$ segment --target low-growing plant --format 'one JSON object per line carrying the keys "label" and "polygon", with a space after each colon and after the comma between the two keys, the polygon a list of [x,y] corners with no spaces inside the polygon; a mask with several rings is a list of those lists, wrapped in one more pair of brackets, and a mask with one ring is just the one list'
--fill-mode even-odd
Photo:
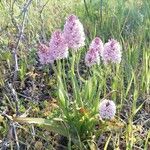
{"label": "low-growing plant", "polygon": [[[0,100],[0,140],[0,148],[5,149],[9,147],[12,149],[39,149],[43,148],[52,149],[120,149],[149,149],[149,89],[150,85],[149,74],[149,23],[149,1],[147,0],[134,2],[133,0],[126,1],[122,0],[114,0],[108,1],[98,0],[90,1],[92,0],[48,1],[50,0],[35,1],[29,0],[25,2],[21,0],[16,2],[15,0],[10,2],[0,1],[0,7],[2,28],[0,30],[1,34],[0,43],[1,48],[0,57]],[[54,29],[62,27],[66,15],[71,12],[75,13],[83,22],[84,28],[76,15],[70,15],[67,19],[63,31],[59,29],[54,31]],[[50,42],[47,42],[49,35],[52,31]],[[52,148],[55,144],[59,147]],[[60,138],[55,140],[58,134]]]}
{"label": "low-growing plant", "polygon": [[[89,67],[90,73],[89,77],[85,80],[80,73],[79,60],[81,53],[83,49],[85,38],[84,30],[82,25],[78,18],[74,15],[70,15],[67,20],[63,32],[59,30],[55,31],[52,35],[49,46],[40,43],[38,54],[40,62],[44,65],[51,64],[55,74],[57,81],[57,97],[58,107],[57,112],[58,118],[52,115],[49,119],[35,118],[28,118],[19,116],[13,117],[10,119],[16,122],[25,123],[35,123],[41,125],[47,126],[47,129],[63,136],[67,137],[67,145],[68,149],[97,149],[97,145],[95,143],[96,139],[103,133],[107,131],[112,132],[118,130],[124,126],[123,122],[118,118],[115,117],[116,111],[116,104],[112,101],[107,99],[108,96],[114,93],[107,93],[107,75],[110,74],[109,70],[107,68],[108,67],[114,74],[118,72],[119,63],[121,62],[121,47],[119,43],[115,40],[111,39],[103,47],[103,43],[99,37],[97,37],[93,40],[85,57],[85,64]],[[100,66],[100,56],[105,64]],[[107,95],[104,96],[106,97],[102,97],[102,93]],[[112,96],[115,98],[114,100],[116,101],[116,96]],[[105,78],[105,81],[102,80]],[[104,71],[106,69],[108,71]]]}

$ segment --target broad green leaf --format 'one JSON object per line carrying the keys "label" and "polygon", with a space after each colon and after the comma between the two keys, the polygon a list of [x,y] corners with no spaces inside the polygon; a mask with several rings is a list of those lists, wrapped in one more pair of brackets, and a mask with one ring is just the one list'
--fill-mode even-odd
{"label": "broad green leaf", "polygon": [[58,118],[56,118],[52,120],[40,118],[32,118],[20,117],[16,117],[12,119],[15,121],[21,123],[35,124],[42,125],[46,126],[46,129],[55,133],[57,133],[64,136],[68,137],[68,134],[67,127],[62,119]]}

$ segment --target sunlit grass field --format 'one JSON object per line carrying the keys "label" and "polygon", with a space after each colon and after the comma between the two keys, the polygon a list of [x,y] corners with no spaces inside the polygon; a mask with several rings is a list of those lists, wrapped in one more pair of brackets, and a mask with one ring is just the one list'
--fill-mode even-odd
{"label": "sunlit grass field", "polygon": [[[1,0],[0,3],[0,149],[5,150],[9,149],[20,150],[102,150],[150,150],[150,0],[49,0]],[[81,48],[75,53],[70,50],[68,58],[56,61],[54,64],[48,64],[42,65],[39,60],[38,53],[38,47],[39,43],[49,44],[52,33],[57,29],[63,29],[67,17],[72,14],[77,15],[83,26],[86,37],[85,42],[85,46]],[[122,58],[120,64],[115,64],[105,65],[101,59],[99,64],[90,68],[85,65],[85,56],[89,48],[90,43],[96,37],[100,37],[104,44],[110,39],[115,39],[120,43],[122,51]],[[99,118],[99,103],[104,99],[108,99],[113,100],[116,105],[116,112],[115,117],[111,120],[104,120]]]}

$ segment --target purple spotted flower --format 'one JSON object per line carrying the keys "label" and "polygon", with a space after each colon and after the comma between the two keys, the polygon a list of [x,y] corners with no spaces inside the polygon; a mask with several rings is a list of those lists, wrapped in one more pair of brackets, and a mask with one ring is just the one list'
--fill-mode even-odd
{"label": "purple spotted flower", "polygon": [[116,110],[116,106],[114,102],[110,100],[104,99],[106,100],[103,100],[100,104],[100,110],[99,108],[100,117],[103,119],[111,119],[115,116]]}
{"label": "purple spotted flower", "polygon": [[39,44],[38,49],[38,53],[37,51],[38,54],[40,63],[43,64],[53,63],[53,60],[49,52],[49,47],[44,44]]}
{"label": "purple spotted flower", "polygon": [[81,46],[82,48],[85,44],[85,35],[83,26],[79,20],[77,16],[73,15],[70,15],[67,19],[65,24],[64,27],[64,36],[69,48],[71,48],[75,50],[76,52]]}
{"label": "purple spotted flower", "polygon": [[122,57],[121,51],[121,47],[118,41],[117,41],[113,39],[110,40],[106,43],[104,45],[104,49],[101,55],[104,62],[104,64],[113,63],[119,64],[121,61],[121,55]]}
{"label": "purple spotted flower", "polygon": [[68,56],[68,47],[63,35],[64,34],[60,31],[62,30],[59,30],[55,31],[52,35],[49,45],[49,52],[52,59],[53,57],[53,60],[57,60],[67,58]]}
{"label": "purple spotted flower", "polygon": [[92,41],[90,45],[90,48],[88,49],[94,49],[94,50],[99,52],[99,54],[101,54],[103,50],[103,43],[99,37],[95,37]]}

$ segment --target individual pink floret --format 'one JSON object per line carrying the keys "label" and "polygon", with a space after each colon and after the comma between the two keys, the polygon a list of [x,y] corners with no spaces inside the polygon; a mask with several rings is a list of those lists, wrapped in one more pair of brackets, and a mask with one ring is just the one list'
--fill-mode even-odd
{"label": "individual pink floret", "polygon": [[71,48],[75,50],[76,52],[81,46],[82,48],[85,44],[85,35],[83,26],[79,20],[77,16],[73,15],[70,15],[67,19],[65,24],[64,27],[64,36],[69,48]]}

